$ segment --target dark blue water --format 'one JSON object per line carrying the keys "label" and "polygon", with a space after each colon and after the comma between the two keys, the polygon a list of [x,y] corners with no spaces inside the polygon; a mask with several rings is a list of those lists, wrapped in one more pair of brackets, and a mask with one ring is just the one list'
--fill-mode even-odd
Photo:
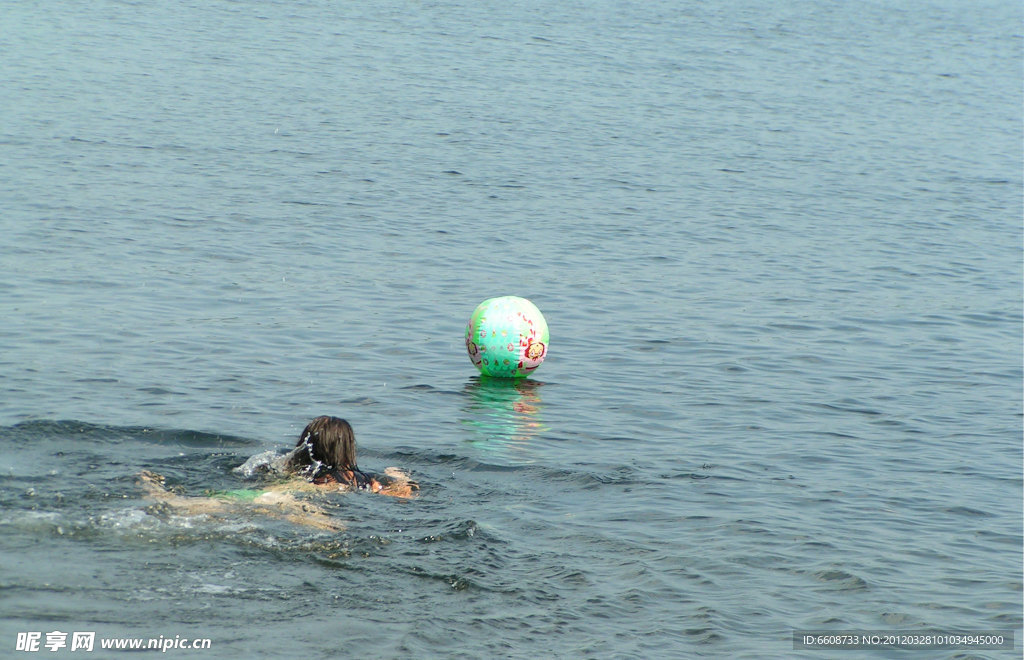
{"label": "dark blue water", "polygon": [[[205,657],[793,657],[792,630],[1017,630],[1022,626],[1022,7],[1003,2],[570,3],[310,2],[7,4],[0,21],[0,648],[14,649],[17,631],[95,631],[104,636],[211,638]],[[347,530],[330,534],[255,515],[228,521],[180,516],[147,503],[134,478],[149,468],[189,495],[247,485],[232,469],[257,452],[287,446],[315,414],[343,415],[355,425],[363,467],[403,466],[422,484],[412,503],[360,494],[334,495],[321,503]],[[534,378],[515,387],[478,380],[462,346],[464,323],[483,298],[508,294],[531,298],[547,316],[551,353]],[[948,651],[928,657],[1018,657],[1016,651]]]}

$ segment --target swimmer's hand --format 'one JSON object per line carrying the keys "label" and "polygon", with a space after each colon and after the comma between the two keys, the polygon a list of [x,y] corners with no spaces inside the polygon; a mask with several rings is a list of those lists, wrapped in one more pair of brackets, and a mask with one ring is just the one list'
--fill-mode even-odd
{"label": "swimmer's hand", "polygon": [[419,490],[419,486],[416,482],[411,480],[408,474],[397,468],[393,467],[389,467],[384,470],[384,474],[390,479],[386,485],[381,485],[374,479],[374,491],[381,494],[405,499],[414,498]]}

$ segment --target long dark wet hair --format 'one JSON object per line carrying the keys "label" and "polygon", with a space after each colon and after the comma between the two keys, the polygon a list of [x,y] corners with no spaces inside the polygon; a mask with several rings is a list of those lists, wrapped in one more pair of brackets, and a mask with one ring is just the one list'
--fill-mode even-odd
{"label": "long dark wet hair", "polygon": [[350,424],[346,420],[331,416],[321,416],[312,420],[301,433],[296,445],[287,461],[287,469],[313,480],[345,470],[351,470],[360,474],[356,461],[356,446],[354,432]]}

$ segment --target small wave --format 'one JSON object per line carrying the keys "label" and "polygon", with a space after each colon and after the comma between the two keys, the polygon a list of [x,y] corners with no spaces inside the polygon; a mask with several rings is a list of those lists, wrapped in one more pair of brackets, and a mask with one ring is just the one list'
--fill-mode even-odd
{"label": "small wave", "polygon": [[481,529],[480,524],[473,520],[464,520],[449,523],[441,530],[437,532],[429,534],[418,539],[420,543],[435,543],[450,540],[459,541],[473,539],[479,537],[483,539],[489,539],[489,535]]}
{"label": "small wave", "polygon": [[816,581],[823,583],[830,588],[840,591],[859,591],[868,589],[868,584],[864,579],[840,569],[828,569],[817,571],[811,574]]}
{"label": "small wave", "polygon": [[418,566],[411,566],[404,569],[405,573],[417,577],[440,582],[453,591],[480,590],[491,591],[466,575],[455,573],[439,573],[428,570]]}
{"label": "small wave", "polygon": [[252,440],[235,436],[190,430],[161,429],[138,426],[109,426],[74,420],[31,420],[8,426],[0,426],[0,440],[8,439],[14,442],[33,442],[73,438],[114,444],[126,442],[144,442],[161,445],[182,445],[196,447],[244,446],[254,444]]}

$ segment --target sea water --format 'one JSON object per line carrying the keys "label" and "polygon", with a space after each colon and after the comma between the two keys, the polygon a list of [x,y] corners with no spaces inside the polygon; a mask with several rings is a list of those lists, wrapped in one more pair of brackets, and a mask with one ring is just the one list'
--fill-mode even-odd
{"label": "sea water", "polygon": [[[167,653],[208,657],[823,657],[832,653],[793,649],[796,630],[1017,630],[1017,650],[933,651],[929,657],[1017,657],[1022,604],[1021,5],[1010,2],[568,2],[140,2],[42,3],[13,0],[0,17],[0,647],[13,654],[23,632],[68,633],[90,631],[99,638],[209,638],[210,649]],[[226,519],[186,516],[146,500],[135,479],[148,469],[185,495],[252,486],[236,468],[254,454],[285,449],[317,414],[342,415],[355,426],[363,469],[402,466],[422,485],[419,498],[406,502],[359,493],[324,496],[318,503],[347,528],[330,534],[253,513]],[[531,298],[550,324],[550,356],[531,379],[513,384],[480,380],[464,352],[463,327],[478,302],[499,294]]]}

